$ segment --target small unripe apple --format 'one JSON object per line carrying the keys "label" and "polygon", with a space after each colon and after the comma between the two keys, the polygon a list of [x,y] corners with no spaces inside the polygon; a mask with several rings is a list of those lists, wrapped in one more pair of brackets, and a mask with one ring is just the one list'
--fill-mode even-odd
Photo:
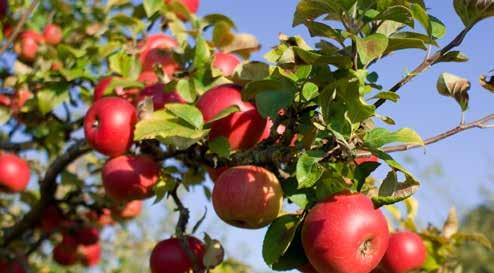
{"label": "small unripe apple", "polygon": [[233,113],[226,117],[212,123],[208,139],[213,140],[218,137],[226,137],[232,150],[244,150],[249,149],[269,136],[270,126],[270,122],[261,116],[255,107],[249,103],[245,103],[245,106],[248,110]]}
{"label": "small unripe apple", "polygon": [[63,214],[61,210],[55,205],[51,205],[49,206],[43,210],[41,220],[41,228],[45,233],[49,234],[53,232],[58,229],[60,229],[65,219]]}
{"label": "small unripe apple", "polygon": [[374,208],[372,201],[366,196],[359,193],[353,194],[345,192],[335,195],[317,204],[309,212],[302,227],[302,244],[308,258],[313,267],[320,273],[369,273],[376,267],[387,249],[389,237],[388,225],[382,212]]}
{"label": "small unripe apple", "polygon": [[88,226],[82,226],[84,227],[80,227],[75,230],[75,238],[78,244],[87,246],[90,245],[96,244],[99,240],[99,230],[94,227]]}
{"label": "small unripe apple", "polygon": [[[151,273],[181,273],[188,272],[193,269],[193,263],[181,245],[180,239],[176,238],[171,238],[160,242],[155,246],[151,254],[150,261]],[[195,260],[201,268],[203,267],[202,262],[205,251],[205,247],[201,241],[191,236],[187,236],[185,240],[187,241],[188,247],[191,252],[196,258]]]}
{"label": "small unripe apple", "polygon": [[242,228],[254,229],[261,228],[271,223],[279,214],[282,207],[283,193],[281,186],[276,176],[269,171],[261,167],[253,166],[237,166],[224,171],[216,181],[213,189],[212,198],[213,206],[217,214],[222,220],[231,225]]}
{"label": "small unripe apple", "polygon": [[[184,5],[190,13],[194,14],[197,12],[199,5],[200,0],[165,0],[165,3],[169,4],[174,1],[177,1]],[[179,19],[184,20],[186,19],[185,15],[180,13],[178,13],[177,16]]]}
{"label": "small unripe apple", "polygon": [[213,88],[209,90],[201,96],[196,104],[203,116],[205,122],[208,122],[224,110],[232,106],[239,106],[240,111],[244,111],[252,109],[252,107],[250,103],[242,101],[241,92],[241,87],[237,85],[231,84],[224,84]]}
{"label": "small unripe apple", "polygon": [[102,178],[104,187],[108,195],[118,202],[123,202],[147,198],[152,195],[152,188],[158,182],[160,168],[158,164],[150,158],[146,156],[120,156],[106,161],[102,171]]}
{"label": "small unripe apple", "polygon": [[24,268],[24,264],[27,264],[27,262],[24,257],[23,259],[18,257],[14,259],[10,260],[4,259],[4,257],[0,258],[0,273],[27,273],[27,270]]}
{"label": "small unripe apple", "polygon": [[399,232],[395,233],[390,236],[388,248],[381,262],[382,267],[386,273],[406,273],[415,270],[421,269],[424,264],[426,257],[426,248],[420,236],[412,232],[407,231],[403,232]]}
{"label": "small unripe apple", "polygon": [[47,25],[46,25],[43,32],[43,36],[46,43],[52,45],[56,45],[61,42],[62,38],[62,32],[61,27],[55,24],[49,24]]}
{"label": "small unripe apple", "polygon": [[149,86],[155,84],[159,82],[159,80],[157,76],[154,71],[144,71],[139,75],[138,80],[138,81],[142,83],[146,86]]}
{"label": "small unripe apple", "polygon": [[234,55],[230,53],[217,52],[214,56],[212,64],[212,67],[218,69],[222,72],[223,76],[227,77],[232,76],[234,72],[236,67],[240,64],[240,60]]}
{"label": "small unripe apple", "polygon": [[129,202],[122,205],[116,205],[111,208],[111,210],[112,216],[116,219],[124,220],[128,220],[136,218],[141,212],[142,210],[143,202],[139,200],[135,200]]}
{"label": "small unripe apple", "polygon": [[74,238],[64,235],[62,242],[58,243],[53,249],[53,257],[54,261],[61,265],[66,266],[74,265],[78,260],[78,252],[77,254],[78,246],[76,241]]}
{"label": "small unripe apple", "polygon": [[22,159],[15,154],[7,153],[0,153],[0,191],[4,192],[11,193],[21,192],[25,190],[28,184],[30,177],[30,170],[28,164]]}
{"label": "small unripe apple", "polygon": [[186,102],[180,95],[177,91],[169,92],[165,92],[165,85],[161,83],[158,83],[145,87],[140,93],[136,101],[138,103],[142,101],[147,97],[151,97],[153,101],[153,106],[154,110],[158,110],[163,108],[168,103],[184,103]]}
{"label": "small unripe apple", "polygon": [[89,144],[96,150],[103,154],[113,157],[124,154],[130,147],[133,141],[133,135],[134,127],[137,121],[137,112],[134,106],[124,99],[116,97],[105,97],[95,102],[90,108],[86,114],[84,121],[84,130],[85,136]]}
{"label": "small unripe apple", "polygon": [[101,247],[100,243],[94,243],[96,244],[86,245],[81,245],[78,250],[80,255],[81,264],[87,267],[91,267],[96,265],[100,262],[101,258]]}

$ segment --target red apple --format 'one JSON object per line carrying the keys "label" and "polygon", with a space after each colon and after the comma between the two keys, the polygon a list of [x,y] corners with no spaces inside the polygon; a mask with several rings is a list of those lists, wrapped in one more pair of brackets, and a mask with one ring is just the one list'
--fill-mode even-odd
{"label": "red apple", "polygon": [[123,220],[127,220],[132,219],[136,217],[141,213],[142,209],[143,202],[139,200],[135,200],[129,202],[122,205],[116,205],[112,207],[111,212],[114,218]]}
{"label": "red apple", "polygon": [[[107,76],[108,77],[104,77],[96,84],[94,93],[93,98],[93,102],[94,102],[100,99],[105,95],[104,93],[107,87],[111,84],[112,80],[116,80],[120,78],[119,77]],[[130,102],[132,102],[135,95],[139,93],[140,90],[136,88],[131,88],[123,90],[121,87],[116,87],[112,92],[111,96],[115,96],[121,97],[128,100]]]}
{"label": "red apple", "polygon": [[213,168],[207,167],[207,171],[212,181],[215,182],[223,172],[227,170],[228,168],[226,165],[225,167]]}
{"label": "red apple", "polygon": [[12,104],[12,110],[16,113],[20,112],[20,111],[27,101],[33,97],[33,95],[31,91],[29,89],[25,88],[20,88],[22,89],[17,90],[13,99]]}
{"label": "red apple", "polygon": [[307,273],[318,273],[310,263],[309,263],[305,265],[298,268],[297,268],[300,272]]}
{"label": "red apple", "polygon": [[154,110],[158,110],[164,108],[165,104],[170,103],[184,103],[186,102],[180,95],[177,91],[169,92],[165,92],[165,85],[161,83],[157,83],[146,87],[141,91],[137,99],[137,103],[144,100],[147,97],[151,97],[153,101],[153,106]]}
{"label": "red apple", "polygon": [[154,72],[155,71],[144,71],[139,75],[138,80],[138,81],[143,83],[146,86],[152,85],[158,83],[159,81],[158,77],[157,76]]}
{"label": "red apple", "polygon": [[218,137],[226,137],[232,150],[244,150],[249,149],[269,136],[270,124],[267,119],[263,118],[252,104],[248,103],[245,103],[245,107],[250,108],[250,110],[233,113],[226,117],[212,123],[209,135],[209,139],[212,140]]}
{"label": "red apple", "polygon": [[101,258],[101,247],[99,243],[94,243],[96,244],[87,245],[83,245],[79,246],[79,251],[81,262],[84,266],[89,267],[95,266],[96,265],[100,262]]}
{"label": "red apple", "polygon": [[[199,5],[200,0],[165,0],[165,3],[169,4],[173,2],[173,1],[177,1],[184,5],[190,13],[194,14],[197,12]],[[186,18],[185,14],[177,13],[177,17],[182,20],[185,20]]]}
{"label": "red apple", "polygon": [[[4,37],[9,38],[12,34],[14,29],[12,25],[9,23],[5,23],[3,26],[3,33]],[[2,0],[0,0],[0,1],[4,1]]]}
{"label": "red apple", "polygon": [[66,266],[74,265],[78,261],[78,257],[77,252],[78,246],[76,241],[74,238],[65,235],[62,241],[55,246],[53,250],[53,257],[54,261],[61,265]]}
{"label": "red apple", "polygon": [[115,223],[114,219],[112,218],[112,214],[111,210],[107,208],[104,208],[100,210],[102,211],[96,211],[92,210],[87,212],[86,213],[85,215],[86,219],[93,223],[99,225],[97,226],[102,226],[111,225]]}
{"label": "red apple", "polygon": [[253,166],[237,166],[224,171],[217,180],[214,186],[212,196],[213,206],[217,214],[222,220],[231,225],[242,228],[254,229],[261,228],[271,223],[279,214],[282,207],[283,193],[281,186],[276,176],[269,171],[261,167]]}
{"label": "red apple", "polygon": [[218,69],[222,72],[223,76],[227,77],[232,76],[234,72],[236,67],[240,64],[240,60],[234,55],[230,53],[217,52],[214,56],[212,64],[212,67]]}
{"label": "red apple", "polygon": [[78,244],[87,246],[90,245],[96,244],[99,240],[99,230],[93,227],[89,226],[82,226],[84,227],[80,227],[75,230],[75,238]]}
{"label": "red apple", "polygon": [[[180,273],[189,272],[193,267],[193,263],[183,248],[179,239],[177,238],[171,238],[160,242],[155,246],[151,254],[150,261],[150,265],[152,273]],[[196,257],[196,261],[202,268],[202,262],[205,251],[205,246],[197,239],[195,237],[187,236],[186,240],[188,244],[188,247],[192,253]]]}
{"label": "red apple", "polygon": [[41,229],[46,233],[51,233],[60,228],[65,219],[63,214],[61,210],[55,205],[50,205],[45,209],[43,210],[41,220]]}
{"label": "red apple", "polygon": [[120,156],[106,161],[102,171],[102,176],[103,184],[107,194],[116,201],[124,202],[127,201],[147,198],[152,195],[152,188],[158,182],[160,168],[159,165],[150,158],[146,156]]}
{"label": "red apple", "polygon": [[133,135],[134,127],[137,121],[137,112],[134,106],[124,99],[116,97],[105,97],[95,102],[90,108],[86,114],[84,121],[84,130],[85,136],[89,144],[96,150],[106,155],[113,157],[124,154],[130,147],[133,141]]}
{"label": "red apple", "polygon": [[355,158],[354,160],[357,165],[360,165],[367,162],[375,162],[375,163],[379,162],[379,158],[373,155],[369,155],[371,156],[361,157]]}
{"label": "red apple", "polygon": [[246,111],[252,109],[252,105],[250,103],[242,101],[241,92],[241,87],[237,85],[231,84],[225,84],[213,88],[209,90],[200,97],[197,103],[197,107],[199,108],[203,116],[205,122],[209,122],[211,120],[221,112],[227,108],[235,105],[239,107],[241,111]]}
{"label": "red apple", "polygon": [[28,271],[24,268],[24,264],[26,264],[25,258],[16,258],[12,260],[8,260],[3,257],[0,260],[0,273],[25,273]]}
{"label": "red apple", "polygon": [[151,49],[146,53],[144,58],[143,58],[141,63],[143,71],[154,71],[154,66],[159,64],[164,74],[171,78],[176,71],[179,70],[179,64],[174,60],[172,55],[170,51],[158,48],[154,48],[156,49]]}
{"label": "red apple", "polygon": [[[139,46],[140,46],[141,52],[140,58],[146,58],[145,57],[145,53],[150,50],[159,48],[160,49],[170,50],[178,46],[178,44],[176,40],[172,37],[168,35],[162,33],[158,33],[158,34],[149,35]],[[141,60],[142,63],[142,59]]]}
{"label": "red apple", "polygon": [[0,191],[4,192],[11,193],[21,192],[25,190],[28,184],[30,177],[30,170],[28,164],[22,159],[15,154],[5,153],[0,153]]}
{"label": "red apple", "polygon": [[35,60],[36,58],[39,45],[44,41],[43,35],[31,30],[23,32],[20,36],[20,41],[16,49],[16,53],[24,60],[31,62]]}
{"label": "red apple", "polygon": [[47,25],[46,25],[43,32],[43,36],[47,44],[54,45],[56,45],[61,42],[62,38],[62,32],[61,27],[55,24],[49,24]]}
{"label": "red apple", "polygon": [[0,106],[9,107],[11,106],[12,102],[12,100],[10,96],[5,94],[0,94]]}
{"label": "red apple", "polygon": [[388,225],[382,212],[374,208],[372,201],[366,196],[359,193],[353,194],[345,192],[337,194],[319,203],[310,210],[305,220],[302,231],[302,241],[305,252],[310,262],[319,273],[369,273],[376,267],[387,249],[389,237]]}
{"label": "red apple", "polygon": [[401,273],[412,272],[410,271],[421,269],[426,259],[426,248],[420,236],[412,232],[407,231],[403,232],[399,232],[395,233],[390,236],[388,248],[381,262],[382,267],[386,273]]}

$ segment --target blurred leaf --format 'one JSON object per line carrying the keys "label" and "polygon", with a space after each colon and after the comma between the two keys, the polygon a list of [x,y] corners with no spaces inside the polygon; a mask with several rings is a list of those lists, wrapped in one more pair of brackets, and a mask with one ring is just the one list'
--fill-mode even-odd
{"label": "blurred leaf", "polygon": [[442,233],[446,238],[450,238],[455,234],[458,232],[459,224],[456,208],[452,207],[449,212],[446,220],[444,224],[443,223]]}
{"label": "blurred leaf", "polygon": [[204,240],[206,247],[205,253],[203,257],[202,264],[207,268],[213,268],[220,264],[223,260],[224,258],[225,252],[219,240],[212,239],[206,234],[205,233],[205,238]]}
{"label": "blurred leaf", "polygon": [[162,0],[143,0],[143,3],[144,9],[148,18],[160,10],[164,7],[164,1]]}

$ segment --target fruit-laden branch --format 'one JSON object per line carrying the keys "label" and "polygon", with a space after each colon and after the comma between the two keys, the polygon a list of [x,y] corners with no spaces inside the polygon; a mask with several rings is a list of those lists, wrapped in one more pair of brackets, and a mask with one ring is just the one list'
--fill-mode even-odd
{"label": "fruit-laden branch", "polygon": [[41,217],[42,211],[54,200],[54,196],[57,188],[56,179],[59,174],[71,163],[78,158],[91,150],[85,140],[78,140],[61,155],[54,160],[50,165],[47,170],[44,177],[40,182],[40,200],[38,204],[34,205],[30,212],[25,215],[17,224],[7,230],[6,231],[2,247],[7,247],[10,243],[18,238],[38,223]]}
{"label": "fruit-laden branch", "polygon": [[[425,145],[430,145],[457,134],[464,131],[475,128],[485,129],[486,128],[494,128],[494,124],[487,124],[491,121],[494,121],[494,114],[490,114],[490,115],[469,123],[464,123],[454,128],[440,134],[436,136],[426,139],[424,142]],[[393,152],[404,151],[416,148],[423,147],[422,145],[413,144],[409,145],[404,144],[404,145],[391,146],[381,149],[385,152]],[[366,156],[360,154],[357,156]]]}
{"label": "fruit-laden branch", "polygon": [[[462,31],[448,44],[443,48],[437,51],[431,56],[427,58],[420,64],[411,72],[407,74],[407,76],[403,78],[397,83],[392,87],[388,90],[392,92],[397,92],[400,88],[409,82],[414,78],[431,67],[433,65],[442,57],[446,54],[452,49],[460,45],[463,41],[466,35],[470,30],[472,28],[468,27]],[[384,99],[380,99],[373,104],[377,108],[384,104],[386,100]]]}
{"label": "fruit-laden branch", "polygon": [[2,53],[9,48],[9,47],[17,37],[18,35],[21,31],[23,26],[34,10],[39,3],[39,0],[33,0],[29,7],[26,10],[16,25],[12,34],[8,39],[6,43],[0,49],[0,54],[4,54]]}

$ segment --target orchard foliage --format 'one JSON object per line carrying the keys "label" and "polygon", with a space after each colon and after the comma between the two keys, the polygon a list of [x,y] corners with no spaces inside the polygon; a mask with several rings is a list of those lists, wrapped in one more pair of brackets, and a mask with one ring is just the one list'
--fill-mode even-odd
{"label": "orchard foliage", "polygon": [[[0,15],[3,32],[0,107],[1,136],[0,179],[2,194],[0,201],[0,273],[4,268],[16,272],[39,271],[46,267],[38,257],[49,255],[60,265],[93,266],[99,264],[101,252],[100,230],[107,226],[129,221],[141,213],[143,199],[154,198],[155,204],[169,200],[174,202],[178,217],[174,234],[164,240],[155,237],[153,246],[144,246],[152,272],[249,272],[248,268],[231,260],[224,261],[224,251],[219,240],[195,233],[202,220],[190,227],[188,206],[180,198],[180,191],[201,187],[220,218],[231,225],[246,228],[268,227],[261,256],[273,270],[316,270],[320,273],[337,273],[402,272],[415,269],[424,272],[451,272],[460,266],[454,252],[464,241],[474,240],[490,249],[490,242],[481,234],[459,232],[455,210],[451,211],[442,228],[419,229],[414,222],[417,205],[412,196],[419,188],[421,182],[393,157],[391,153],[429,145],[468,129],[492,127],[493,114],[469,123],[464,122],[447,132],[425,140],[411,128],[389,129],[375,126],[375,121],[396,126],[393,117],[380,114],[379,107],[386,103],[400,103],[399,89],[434,64],[467,62],[469,58],[456,49],[478,22],[494,15],[494,2],[489,0],[456,0],[451,3],[466,28],[442,47],[446,26],[430,13],[424,0],[299,0],[295,10],[293,26],[303,25],[318,42],[311,46],[299,36],[279,35],[279,43],[265,54],[265,62],[249,61],[250,55],[261,48],[254,35],[240,32],[230,18],[220,14],[196,16],[200,1],[181,1],[145,0],[141,3],[123,0],[96,1],[0,0]],[[392,87],[384,87],[373,65],[391,54],[403,54],[410,49],[422,49],[427,58]],[[443,73],[437,80],[438,93],[456,100],[462,113],[468,110],[470,82],[458,75]],[[387,250],[388,242],[393,242],[393,249],[400,249],[400,242],[389,238],[395,228],[417,233],[414,238],[419,253],[400,264]],[[489,76],[480,76],[481,84],[489,91],[494,90],[494,83]],[[388,169],[386,177],[371,177],[377,168]],[[368,237],[345,233],[351,227],[356,227]],[[217,183],[212,190],[204,181],[207,173]],[[281,208],[286,203],[295,204],[299,210],[288,212]],[[12,153],[29,158],[30,171],[25,171],[25,163]],[[407,214],[403,216],[394,204],[405,203]],[[388,227],[380,210],[389,211]],[[26,189],[27,174],[31,176],[31,185]]]}

